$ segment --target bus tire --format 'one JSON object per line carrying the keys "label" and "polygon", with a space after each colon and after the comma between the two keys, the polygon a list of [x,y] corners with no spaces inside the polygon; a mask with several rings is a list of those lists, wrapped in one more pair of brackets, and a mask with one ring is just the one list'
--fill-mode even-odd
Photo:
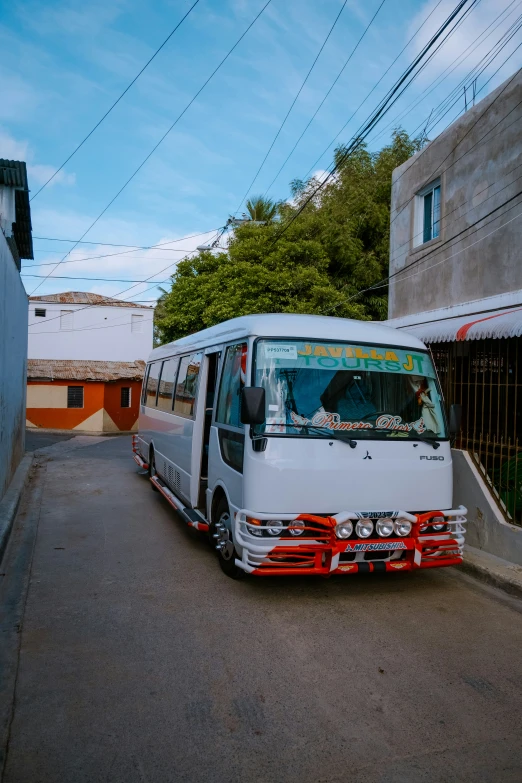
{"label": "bus tire", "polygon": [[[155,458],[154,451],[153,447],[151,447],[149,455],[148,473],[149,479],[150,479],[157,474],[155,466]],[[150,482],[151,487],[154,491],[158,492],[159,491],[153,482]]]}
{"label": "bus tire", "polygon": [[245,572],[235,564],[235,558],[238,556],[234,546],[230,529],[230,512],[226,499],[222,498],[219,502],[216,510],[213,515],[213,519],[210,530],[210,537],[216,549],[219,562],[222,571],[229,577],[233,579],[239,579],[245,577]]}

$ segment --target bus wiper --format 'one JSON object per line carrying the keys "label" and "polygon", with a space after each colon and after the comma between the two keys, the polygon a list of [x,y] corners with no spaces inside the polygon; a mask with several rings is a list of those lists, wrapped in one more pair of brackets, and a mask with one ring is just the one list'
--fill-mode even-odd
{"label": "bus wiper", "polygon": [[439,448],[441,444],[437,441],[433,439],[429,438],[413,437],[415,438],[409,438],[410,442],[413,441],[425,443],[429,443],[435,450]]}
{"label": "bus wiper", "polygon": [[353,449],[357,447],[357,442],[355,439],[348,437],[344,437],[334,430],[330,430],[329,428],[323,428],[318,426],[302,425],[308,431],[313,430],[325,433],[329,436],[346,443]]}

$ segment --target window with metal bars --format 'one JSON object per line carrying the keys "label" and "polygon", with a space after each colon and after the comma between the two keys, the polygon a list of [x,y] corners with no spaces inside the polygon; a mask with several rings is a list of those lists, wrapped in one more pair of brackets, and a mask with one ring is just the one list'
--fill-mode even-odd
{"label": "window with metal bars", "polygon": [[84,408],[84,386],[67,386],[67,408]]}
{"label": "window with metal bars", "polygon": [[35,308],[35,317],[46,317],[46,309],[42,308]]}
{"label": "window with metal bars", "polygon": [[121,408],[131,408],[131,387],[121,387]]}

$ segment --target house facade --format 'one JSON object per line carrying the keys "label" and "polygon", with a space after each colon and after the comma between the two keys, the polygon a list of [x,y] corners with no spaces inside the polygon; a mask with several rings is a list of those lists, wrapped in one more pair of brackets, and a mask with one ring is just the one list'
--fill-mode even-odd
{"label": "house facade", "polygon": [[66,430],[89,433],[108,433],[127,432],[137,429],[141,388],[145,366],[144,361],[129,362],[38,359],[29,359],[27,370],[27,427]]}
{"label": "house facade", "polygon": [[24,162],[0,159],[0,499],[4,493],[24,453],[25,439],[25,400],[27,345],[27,319],[28,305],[27,296],[20,277],[21,258],[32,259],[33,255],[29,194],[26,166]]}
{"label": "house facade", "polygon": [[29,297],[28,345],[28,359],[123,361],[146,360],[153,346],[153,325],[154,307],[147,306],[103,296],[88,292],[67,292],[56,294]]}
{"label": "house facade", "polygon": [[457,445],[469,456],[508,525],[522,526],[522,134],[522,71],[517,72],[394,172],[392,183],[389,300],[389,325],[410,331],[430,346],[448,404],[461,403],[463,412],[462,428]]}
{"label": "house facade", "polygon": [[153,346],[153,308],[86,292],[67,292],[29,298],[29,341],[27,379],[27,427],[94,433],[134,431],[137,427],[140,391],[146,360]]}

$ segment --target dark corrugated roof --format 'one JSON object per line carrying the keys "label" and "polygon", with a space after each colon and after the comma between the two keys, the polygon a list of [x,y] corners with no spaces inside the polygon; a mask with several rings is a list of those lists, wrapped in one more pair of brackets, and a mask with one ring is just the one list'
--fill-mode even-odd
{"label": "dark corrugated roof", "polygon": [[26,163],[22,161],[16,161],[0,159],[0,185],[16,188],[15,199],[15,210],[16,220],[13,226],[13,233],[19,256],[25,259],[33,259],[32,231]]}
{"label": "dark corrugated roof", "polygon": [[116,306],[146,309],[154,309],[150,306],[121,300],[89,292],[71,292],[28,297],[32,301],[66,304],[90,304],[98,306]]}
{"label": "dark corrugated roof", "polygon": [[27,366],[27,380],[66,380],[89,381],[104,381],[129,380],[142,381],[144,374],[145,362],[141,360],[130,362],[74,360],[60,360],[28,359]]}

